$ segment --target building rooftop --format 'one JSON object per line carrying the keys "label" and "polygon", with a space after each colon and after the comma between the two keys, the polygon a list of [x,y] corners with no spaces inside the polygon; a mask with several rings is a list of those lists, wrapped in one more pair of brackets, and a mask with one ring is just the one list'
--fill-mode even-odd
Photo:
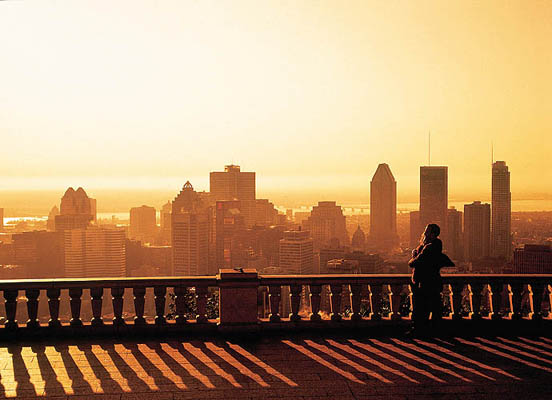
{"label": "building rooftop", "polygon": [[0,350],[0,397],[67,399],[237,399],[295,398],[306,399],[356,399],[489,398],[551,398],[552,340],[544,337],[519,337],[419,339],[367,337],[363,335],[261,336],[257,340],[239,341],[227,339],[138,341],[126,340],[88,340],[1,345]]}

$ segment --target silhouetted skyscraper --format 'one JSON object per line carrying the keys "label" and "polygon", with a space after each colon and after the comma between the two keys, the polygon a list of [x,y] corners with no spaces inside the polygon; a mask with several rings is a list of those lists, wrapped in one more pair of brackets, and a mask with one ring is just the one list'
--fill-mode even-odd
{"label": "silhouetted skyscraper", "polygon": [[422,166],[420,169],[420,229],[419,236],[427,224],[434,223],[439,225],[441,229],[441,237],[446,237],[447,226],[446,226],[448,203],[448,167],[444,166]]}
{"label": "silhouetted skyscraper", "polygon": [[463,253],[462,244],[463,240],[462,219],[462,212],[457,210],[454,208],[449,208],[447,212],[447,235],[444,239],[447,250],[447,255],[451,258],[455,260],[459,260],[463,258]]}
{"label": "silhouetted skyscraper", "polygon": [[465,261],[474,261],[483,258],[488,257],[490,253],[490,224],[491,210],[489,204],[482,204],[479,200],[464,206],[464,253]]}
{"label": "silhouetted skyscraper", "polygon": [[419,246],[422,229],[420,225],[420,215],[419,211],[412,211],[409,213],[410,229],[410,247],[413,249]]}
{"label": "silhouetted skyscraper", "polygon": [[545,245],[525,244],[523,248],[517,248],[514,250],[513,263],[513,273],[518,274],[548,274],[552,273],[552,249],[550,245]]}
{"label": "silhouetted skyscraper", "polygon": [[343,214],[341,207],[336,205],[336,201],[322,201],[312,208],[311,214],[307,220],[303,222],[304,230],[308,230],[313,238],[315,251],[328,245],[332,239],[337,239],[340,245],[344,246],[349,244],[348,234],[346,230],[346,218]]}
{"label": "silhouetted skyscraper", "polygon": [[172,204],[171,224],[173,256],[173,271],[175,275],[204,275],[208,274],[209,264],[209,232],[210,214],[209,209],[194,190],[189,181],[187,181],[182,190],[174,200]]}
{"label": "silhouetted skyscraper", "polygon": [[493,257],[499,257],[510,261],[511,255],[511,203],[510,180],[510,173],[506,164],[504,161],[496,161],[492,167],[492,206],[491,249],[491,253]]}
{"label": "silhouetted skyscraper", "polygon": [[245,229],[245,225],[244,218],[241,212],[241,203],[238,199],[231,201],[216,201],[216,272],[222,268],[238,267],[236,261],[238,254],[236,254],[237,246],[238,234]]}
{"label": "silhouetted skyscraper", "polygon": [[71,186],[67,190],[61,200],[60,209],[60,214],[55,217],[55,231],[64,231],[74,229],[85,229],[94,218],[90,200],[83,188],[79,187],[76,192]]}
{"label": "silhouetted skyscraper", "polygon": [[242,172],[239,165],[227,165],[224,172],[210,172],[210,193],[214,201],[231,200],[241,200],[241,211],[247,227],[251,227],[255,224],[256,210],[256,193],[255,172]]}
{"label": "silhouetted skyscraper", "polygon": [[170,201],[163,205],[160,214],[161,239],[162,243],[166,245],[170,245],[171,241],[171,215],[172,205]]}
{"label": "silhouetted skyscraper", "polygon": [[398,244],[398,238],[396,226],[396,203],[397,199],[396,188],[396,182],[388,164],[383,163],[378,166],[370,185],[370,244],[376,247],[388,249]]}
{"label": "silhouetted skyscraper", "polygon": [[130,215],[129,238],[133,240],[139,240],[146,243],[153,243],[157,232],[156,215],[156,211],[154,207],[142,205],[141,207],[134,207],[130,209]]}
{"label": "silhouetted skyscraper", "polygon": [[50,231],[55,231],[55,217],[60,214],[59,208],[58,207],[54,205],[50,211],[48,216],[47,225],[47,230]]}

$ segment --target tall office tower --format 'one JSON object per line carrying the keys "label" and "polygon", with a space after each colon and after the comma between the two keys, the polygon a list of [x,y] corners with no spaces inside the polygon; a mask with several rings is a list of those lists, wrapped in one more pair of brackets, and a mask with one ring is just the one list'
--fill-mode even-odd
{"label": "tall office tower", "polygon": [[277,215],[278,215],[278,211],[275,209],[274,204],[267,199],[256,199],[256,211],[255,226],[270,226],[275,224]]}
{"label": "tall office tower", "polygon": [[210,172],[210,193],[214,201],[231,200],[241,200],[241,211],[245,221],[246,227],[251,227],[255,224],[256,208],[256,195],[255,172],[241,172],[240,166],[234,165],[227,165],[224,172]]}
{"label": "tall office tower", "polygon": [[154,207],[142,205],[141,207],[134,207],[130,209],[130,215],[129,238],[133,240],[139,240],[145,243],[153,243],[157,232],[156,215],[156,211]]}
{"label": "tall office tower", "polygon": [[422,230],[420,224],[420,215],[419,211],[412,211],[409,213],[410,221],[410,245],[411,249],[416,248],[420,242],[420,238]]}
{"label": "tall office tower", "polygon": [[280,240],[279,255],[280,267],[284,274],[314,274],[314,263],[313,240],[310,236],[310,232],[306,231],[284,231],[284,237]]}
{"label": "tall office tower", "polygon": [[215,229],[216,243],[216,272],[222,268],[244,267],[238,264],[240,247],[239,238],[240,233],[245,229],[245,224],[244,217],[241,212],[241,202],[237,200],[231,201],[216,201],[216,225]]}
{"label": "tall office tower", "polygon": [[76,192],[71,186],[67,190],[61,200],[60,209],[60,214],[55,217],[55,231],[62,231],[74,229],[84,229],[89,226],[94,217],[92,213],[92,209],[90,200],[83,188],[79,187]]}
{"label": "tall office tower", "polygon": [[494,257],[499,257],[507,260],[511,260],[511,203],[510,180],[510,173],[506,164],[504,161],[496,161],[492,167],[492,206],[491,247],[491,255]]}
{"label": "tall office tower", "polygon": [[461,260],[463,257],[462,240],[463,242],[462,217],[462,212],[457,210],[453,206],[447,210],[447,235],[444,239],[445,243],[445,247],[447,248],[447,253],[450,258],[456,260]]}
{"label": "tall office tower", "polygon": [[90,203],[90,207],[92,218],[92,223],[95,224],[97,223],[97,200],[93,198],[89,198]]}
{"label": "tall office tower", "polygon": [[55,217],[60,214],[58,207],[54,205],[50,211],[48,215],[47,226],[47,230],[50,231],[55,231]]}
{"label": "tall office tower", "polygon": [[307,220],[303,222],[304,230],[309,230],[313,239],[315,251],[328,245],[332,239],[337,239],[340,245],[345,246],[349,244],[349,238],[346,229],[346,218],[343,214],[341,207],[336,205],[336,201],[320,201],[318,205],[313,207],[310,215]]}
{"label": "tall office tower", "polygon": [[545,245],[525,244],[523,248],[518,248],[514,249],[513,274],[548,274],[552,273],[552,247],[549,245]]}
{"label": "tall office tower", "polygon": [[13,234],[12,236],[14,256],[14,263],[25,267],[26,276],[33,279],[44,278],[64,278],[63,257],[63,234],[58,232],[36,231]]}
{"label": "tall office tower", "polygon": [[173,273],[178,276],[187,275],[204,275],[208,274],[209,264],[209,234],[210,214],[208,206],[204,203],[195,191],[188,180],[172,203],[171,226],[171,235],[173,254]]}
{"label": "tall office tower", "polygon": [[383,249],[390,249],[399,243],[396,226],[396,203],[397,199],[396,190],[396,182],[388,164],[383,163],[378,166],[370,184],[370,234],[369,238],[371,246]]}
{"label": "tall office tower", "polygon": [[490,253],[490,227],[491,209],[489,204],[482,204],[480,201],[476,201],[471,204],[464,205],[464,255],[465,261],[474,261],[483,258],[488,257]]}
{"label": "tall office tower", "polygon": [[65,277],[72,278],[124,277],[126,269],[125,240],[125,232],[121,229],[111,229],[95,227],[89,227],[85,229],[80,229],[66,230],[64,233],[64,253]]}
{"label": "tall office tower", "polygon": [[444,166],[427,166],[420,168],[420,230],[418,236],[420,235],[427,224],[434,223],[440,226],[442,238],[446,237],[447,228],[446,224],[448,204],[448,167]]}
{"label": "tall office tower", "polygon": [[172,205],[170,201],[163,205],[160,214],[161,241],[163,245],[171,245],[171,215]]}

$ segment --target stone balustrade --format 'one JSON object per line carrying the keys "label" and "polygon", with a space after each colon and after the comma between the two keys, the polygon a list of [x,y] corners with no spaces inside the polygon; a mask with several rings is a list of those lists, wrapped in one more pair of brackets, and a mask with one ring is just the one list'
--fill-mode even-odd
{"label": "stone balustrade", "polygon": [[[149,278],[61,279],[51,280],[18,280],[0,281],[0,289],[5,301],[5,317],[0,336],[58,334],[96,334],[115,335],[156,332],[163,334],[172,332],[219,331],[225,332],[322,328],[360,327],[374,325],[394,328],[411,320],[412,296],[409,275],[258,275],[256,270],[223,270],[216,276]],[[450,309],[444,320],[459,324],[473,324],[483,322],[487,324],[521,324],[539,326],[552,319],[550,308],[552,275],[444,275],[443,280],[443,295]],[[207,319],[207,304],[209,293],[219,292],[219,319]],[[68,290],[71,318],[67,324],[60,321],[60,295],[62,290]],[[125,290],[132,289],[134,313],[132,320],[123,316],[123,295]],[[152,321],[144,316],[146,289],[154,290],[155,317]],[[46,293],[50,321],[42,324],[38,318],[39,299],[41,292]],[[83,290],[90,290],[92,317],[84,321],[81,316]],[[23,306],[21,298],[25,296],[28,321],[17,321],[17,306]],[[104,302],[112,302],[113,316],[108,318],[101,313]],[[198,315],[191,317],[186,300],[192,294]],[[167,302],[172,302],[171,319],[167,314]],[[323,298],[327,301],[327,311],[320,309]],[[104,298],[105,288],[110,289],[111,298]]]}

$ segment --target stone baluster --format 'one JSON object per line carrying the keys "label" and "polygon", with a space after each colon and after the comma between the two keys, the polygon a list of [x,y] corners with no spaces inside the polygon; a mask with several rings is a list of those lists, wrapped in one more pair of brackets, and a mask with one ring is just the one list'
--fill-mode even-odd
{"label": "stone baluster", "polygon": [[90,289],[91,297],[91,301],[92,311],[93,317],[91,321],[91,325],[96,327],[99,326],[103,326],[104,324],[102,317],[103,287],[94,287]]}
{"label": "stone baluster", "polygon": [[154,286],[154,296],[156,314],[155,319],[155,325],[163,325],[167,322],[164,315],[165,309],[166,295],[166,291],[167,291],[165,286]]}
{"label": "stone baluster", "polygon": [[121,326],[126,324],[122,316],[124,288],[120,287],[115,287],[111,288],[112,302],[113,310],[114,314],[113,323],[114,326]]}
{"label": "stone baluster", "polygon": [[146,291],[146,287],[133,287],[134,305],[135,312],[134,325],[137,326],[146,326],[146,321],[144,317],[145,297]]}
{"label": "stone baluster", "polygon": [[196,292],[196,297],[197,311],[198,313],[196,317],[197,323],[208,323],[207,312],[207,308],[208,286],[196,286],[195,290]]}
{"label": "stone baluster", "polygon": [[[342,317],[340,313],[341,309],[342,292],[343,286],[342,284],[334,284],[330,285],[331,295],[331,320],[337,322],[341,321]],[[314,307],[313,310],[314,313]],[[311,295],[312,297],[312,292]]]}
{"label": "stone baluster", "polygon": [[187,287],[181,286],[174,286],[175,302],[175,310],[176,314],[175,319],[177,324],[181,325],[187,323],[186,314],[186,301]]}
{"label": "stone baluster", "polygon": [[280,317],[279,312],[281,297],[281,285],[269,285],[269,291],[270,313],[269,318],[270,322],[280,322],[281,318]]}
{"label": "stone baluster", "polygon": [[542,314],[542,307],[543,295],[545,291],[545,284],[537,281],[531,283],[531,291],[530,300],[532,315],[532,319],[537,321],[542,319],[543,315]]}
{"label": "stone baluster", "polygon": [[82,321],[80,317],[81,307],[81,297],[83,293],[83,288],[70,288],[69,291],[70,301],[71,315],[72,317],[70,321],[70,325],[74,327],[79,327],[83,325]]}
{"label": "stone baluster", "polygon": [[371,319],[377,321],[381,320],[382,316],[381,314],[382,310],[381,311],[382,295],[382,284],[376,284],[374,285],[370,285],[370,289]]}
{"label": "stone baluster", "polygon": [[491,290],[491,297],[492,311],[491,318],[494,320],[498,320],[502,319],[502,315],[500,314],[502,303],[502,299],[503,283],[501,282],[494,281],[490,284]]}
{"label": "stone baluster", "polygon": [[403,316],[401,317],[412,320],[413,304],[413,297],[412,286],[408,283],[405,288],[406,297],[406,301],[408,305],[408,314]]}
{"label": "stone baluster", "polygon": [[39,306],[38,298],[40,294],[40,289],[26,289],[27,306],[28,316],[29,318],[26,325],[30,329],[36,329],[40,326],[39,322],[37,318],[38,312],[38,304]]}
{"label": "stone baluster", "polygon": [[511,316],[512,320],[522,320],[522,312],[521,312],[523,296],[524,289],[524,285],[517,282],[510,284],[511,292],[511,309],[512,313]]}
{"label": "stone baluster", "polygon": [[452,319],[455,320],[462,320],[462,305],[464,285],[463,283],[454,283],[451,285],[452,293],[452,299],[451,303]]}
{"label": "stone baluster", "polygon": [[59,300],[61,289],[47,289],[47,293],[49,310],[50,314],[49,327],[54,328],[60,327],[61,323],[59,319],[59,314],[60,298]]}
{"label": "stone baluster", "polygon": [[299,310],[302,290],[302,285],[292,284],[290,286],[290,295],[291,309],[290,320],[296,322],[302,320],[299,314]]}
{"label": "stone baluster", "polygon": [[13,330],[17,329],[18,325],[16,317],[18,290],[11,289],[9,290],[4,290],[4,294],[6,315],[6,320],[5,325],[6,329]]}
{"label": "stone baluster", "polygon": [[351,299],[351,304],[352,310],[351,321],[359,321],[363,319],[360,313],[361,307],[361,300],[362,284],[351,284],[350,287],[351,295],[350,293]]}
{"label": "stone baluster", "polygon": [[482,318],[481,309],[482,298],[483,284],[479,283],[474,283],[469,285],[470,292],[470,296],[471,312],[470,318],[474,320],[479,320]]}
{"label": "stone baluster", "polygon": [[321,321],[321,316],[319,312],[320,310],[321,293],[322,287],[321,285],[310,285],[310,292],[311,308],[310,321]]}
{"label": "stone baluster", "polygon": [[390,316],[390,320],[401,320],[400,308],[401,304],[401,296],[403,289],[403,284],[394,284],[389,286],[391,287],[390,296],[391,297],[390,302],[392,312]]}

